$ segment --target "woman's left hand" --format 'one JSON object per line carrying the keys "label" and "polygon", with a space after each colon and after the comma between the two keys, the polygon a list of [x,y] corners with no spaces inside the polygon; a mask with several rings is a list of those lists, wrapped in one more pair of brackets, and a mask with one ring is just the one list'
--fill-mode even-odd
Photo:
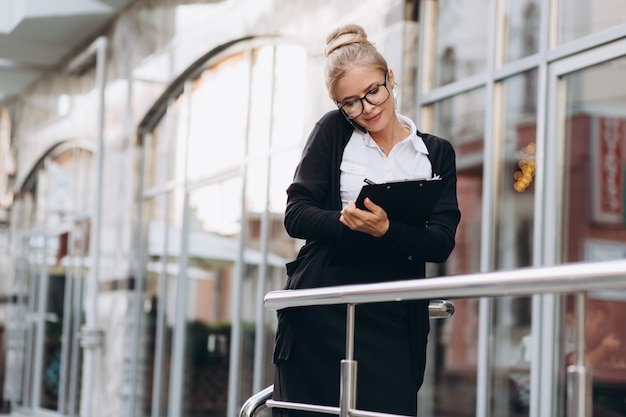
{"label": "woman's left hand", "polygon": [[383,208],[375,204],[367,197],[364,202],[367,211],[357,208],[354,201],[350,201],[346,207],[341,211],[340,222],[352,230],[369,234],[375,237],[380,237],[384,235],[389,228],[389,220],[387,214]]}

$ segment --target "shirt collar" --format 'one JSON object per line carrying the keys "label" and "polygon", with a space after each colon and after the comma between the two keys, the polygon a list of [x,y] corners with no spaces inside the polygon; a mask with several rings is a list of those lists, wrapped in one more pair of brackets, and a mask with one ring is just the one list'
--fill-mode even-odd
{"label": "shirt collar", "polygon": [[[429,153],[427,148],[421,137],[417,133],[417,129],[415,123],[409,118],[399,113],[397,113],[398,118],[403,126],[407,127],[410,131],[410,139],[416,151],[423,154],[428,155]],[[362,133],[363,138],[366,146],[374,148],[378,148],[378,146],[372,138],[368,131],[367,133]],[[355,129],[353,134],[357,132],[357,129]]]}
{"label": "shirt collar", "polygon": [[417,133],[417,129],[415,123],[409,118],[403,115],[398,113],[397,115],[399,119],[401,124],[402,124],[410,130],[410,139],[416,151],[423,154],[428,155],[429,153],[427,148],[421,137]]}

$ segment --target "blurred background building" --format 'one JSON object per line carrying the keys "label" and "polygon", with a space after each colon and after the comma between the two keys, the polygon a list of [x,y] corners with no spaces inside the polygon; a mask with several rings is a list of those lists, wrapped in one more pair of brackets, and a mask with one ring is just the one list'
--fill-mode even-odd
{"label": "blurred background building", "polygon": [[[390,63],[400,86],[399,111],[415,119],[420,130],[450,139],[457,152],[459,202],[462,214],[455,251],[445,265],[428,265],[432,276],[626,258],[625,204],[626,118],[626,2],[615,0],[312,0],[10,0],[0,3],[0,397],[3,411],[28,415],[161,417],[236,416],[244,400],[273,382],[271,359],[276,314],[263,308],[263,295],[285,285],[284,264],[293,258],[302,243],[287,236],[282,225],[286,189],[309,132],[322,113],[333,108],[323,82],[325,36],[334,26],[353,22],[362,25]],[[456,315],[432,323],[426,381],[419,395],[420,416],[565,416],[565,369],[571,349],[574,295],[455,300]],[[619,321],[626,313],[625,292],[589,293],[590,350],[608,335],[622,342],[594,363],[594,416],[626,416],[626,329]]]}

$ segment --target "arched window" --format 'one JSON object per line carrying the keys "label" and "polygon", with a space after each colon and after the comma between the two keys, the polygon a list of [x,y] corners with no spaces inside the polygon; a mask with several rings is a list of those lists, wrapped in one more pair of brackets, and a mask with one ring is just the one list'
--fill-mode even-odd
{"label": "arched window", "polygon": [[304,90],[307,72],[305,48],[269,39],[246,39],[210,52],[171,86],[148,114],[141,127],[143,155],[141,278],[138,290],[145,301],[140,346],[151,346],[138,359],[140,366],[151,370],[141,384],[141,402],[145,415],[183,409],[182,415],[198,413],[224,415],[238,409],[251,394],[272,383],[271,350],[275,317],[266,311],[261,303],[263,294],[284,284],[284,264],[294,257],[299,245],[286,235],[282,223],[287,188],[303,147],[305,110],[316,103]]}

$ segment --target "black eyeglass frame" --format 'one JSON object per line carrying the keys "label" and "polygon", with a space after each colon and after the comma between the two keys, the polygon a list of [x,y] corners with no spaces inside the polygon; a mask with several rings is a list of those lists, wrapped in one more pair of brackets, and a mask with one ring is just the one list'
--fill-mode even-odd
{"label": "black eyeglass frame", "polygon": [[[390,99],[391,93],[387,87],[388,79],[388,73],[386,73],[384,82],[371,89],[362,97],[351,101],[342,105],[341,106],[339,102],[335,102],[339,109],[348,120],[352,120],[362,115],[364,111],[364,107],[363,100],[367,101],[370,105],[375,106],[379,106],[383,104]],[[371,92],[383,86],[388,93],[388,97],[380,103],[373,103],[366,97],[372,93]],[[361,105],[361,112],[354,116],[349,116],[343,108],[345,106],[355,102],[359,101]]]}

